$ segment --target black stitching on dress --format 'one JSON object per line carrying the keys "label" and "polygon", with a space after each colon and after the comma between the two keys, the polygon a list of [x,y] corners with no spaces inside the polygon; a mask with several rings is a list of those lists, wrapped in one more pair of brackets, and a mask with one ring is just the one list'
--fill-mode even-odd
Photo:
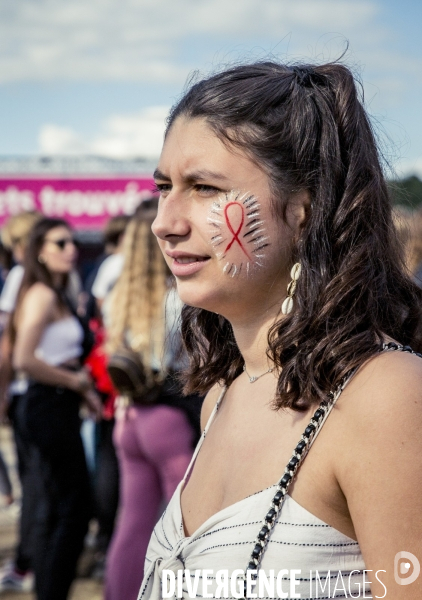
{"label": "black stitching on dress", "polygon": [[164,523],[162,518],[161,520],[161,525],[162,531],[166,540],[170,547],[170,550],[173,550],[173,546],[172,545],[168,539],[166,533],[164,529]]}
{"label": "black stitching on dress", "polygon": [[[286,542],[274,540],[270,539],[268,543],[278,544],[283,545],[289,546],[308,547],[344,547],[358,545],[357,542],[341,544],[320,544],[304,543]],[[201,554],[209,550],[217,548],[228,547],[255,543],[255,539],[254,541],[250,542],[249,541],[221,544],[205,548],[199,553]]]}
{"label": "black stitching on dress", "polygon": [[159,538],[157,534],[158,533],[155,533],[155,537],[157,541],[160,545],[161,546],[167,550],[172,552],[173,548],[170,548],[163,543]]}
{"label": "black stitching on dress", "polygon": [[249,541],[237,542],[229,543],[208,547],[202,550],[200,553],[201,554],[209,550],[216,548],[226,547],[237,546],[247,544],[251,544],[255,543],[255,540],[251,541]]}
{"label": "black stitching on dress", "polygon": [[145,592],[148,585],[148,583],[150,579],[154,573],[154,571],[152,571],[149,575],[145,582],[145,583],[142,590],[140,591],[138,596],[138,600],[141,600]]}
{"label": "black stitching on dress", "polygon": [[331,527],[330,525],[323,523],[323,524],[303,523],[292,523],[285,521],[277,521],[275,525],[276,526],[280,524],[287,525],[287,526],[304,527],[316,527],[327,528]]}
{"label": "black stitching on dress", "polygon": [[[188,543],[186,547],[198,540],[224,530],[240,527],[244,527],[250,525],[254,525],[261,522],[263,520],[259,520],[251,522],[238,524],[230,526],[214,529],[199,536],[194,538]],[[330,525],[326,524],[300,523],[292,523],[285,521],[277,521],[275,526],[279,525],[283,525],[295,527],[309,527],[330,528]]]}
{"label": "black stitching on dress", "polygon": [[270,539],[268,543],[268,544],[273,543],[277,544],[293,546],[310,547],[339,547],[358,546],[358,542],[345,543],[341,544],[321,544],[303,543],[287,542],[275,540]]}
{"label": "black stitching on dress", "polygon": [[254,525],[261,522],[263,520],[257,520],[252,522],[246,523],[242,523],[230,526],[222,527],[223,528],[214,529],[201,535],[197,537],[196,537],[189,542],[186,547],[195,542],[203,538],[214,534],[221,531],[240,527],[244,527],[250,525]]}
{"label": "black stitching on dress", "polygon": [[[242,527],[259,523],[263,520],[257,520],[257,521],[246,523],[242,523],[212,530],[192,539],[187,545],[188,546],[196,541],[213,534],[217,532],[238,527]],[[293,523],[285,521],[277,521],[274,526],[282,525],[294,527],[309,527],[330,528],[331,526],[327,524],[301,523]],[[181,523],[180,530],[182,533],[183,529],[183,523]]]}

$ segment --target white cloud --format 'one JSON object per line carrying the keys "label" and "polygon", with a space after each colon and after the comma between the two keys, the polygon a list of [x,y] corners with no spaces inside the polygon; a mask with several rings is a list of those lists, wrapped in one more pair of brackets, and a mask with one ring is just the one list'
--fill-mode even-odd
{"label": "white cloud", "polygon": [[46,124],[41,129],[39,136],[39,145],[42,153],[49,155],[59,154],[63,153],[67,155],[84,153],[85,144],[80,136],[70,128],[57,126],[52,124]]}
{"label": "white cloud", "polygon": [[91,154],[113,158],[120,158],[143,157],[149,159],[157,158],[161,151],[165,126],[165,120],[169,111],[169,107],[150,107],[134,115],[112,115],[103,124],[100,132],[92,138],[88,139],[72,129],[50,124],[43,125],[39,134],[39,153],[50,155],[86,155]]}
{"label": "white cloud", "polygon": [[0,81],[66,79],[113,80],[182,81],[198,57],[194,54],[181,65],[179,58],[182,48],[192,40],[203,40],[202,48],[205,52],[213,39],[220,48],[222,36],[233,41],[234,46],[263,38],[272,46],[295,30],[295,51],[309,55],[310,33],[317,38],[331,30],[346,35],[355,35],[364,40],[376,39],[379,28],[374,26],[373,20],[380,10],[374,0],[233,0],[107,0],[66,0],[59,2],[55,0],[4,0],[0,5]]}

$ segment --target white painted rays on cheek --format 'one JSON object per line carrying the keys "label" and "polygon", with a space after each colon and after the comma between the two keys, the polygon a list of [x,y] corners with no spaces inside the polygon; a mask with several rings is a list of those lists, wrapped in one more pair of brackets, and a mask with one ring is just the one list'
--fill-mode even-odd
{"label": "white painted rays on cheek", "polygon": [[264,221],[261,217],[261,207],[256,197],[250,193],[244,193],[234,190],[229,192],[220,194],[217,200],[213,201],[207,221],[210,225],[210,241],[216,257],[221,261],[223,273],[233,278],[242,274],[248,276],[254,267],[262,267],[265,259],[265,249],[271,244],[267,234]]}

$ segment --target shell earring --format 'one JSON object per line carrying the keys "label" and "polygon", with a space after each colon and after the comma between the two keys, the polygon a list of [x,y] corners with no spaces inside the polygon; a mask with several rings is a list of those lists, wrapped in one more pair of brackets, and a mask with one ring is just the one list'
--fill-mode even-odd
{"label": "shell earring", "polygon": [[297,283],[301,273],[301,263],[295,263],[292,268],[290,274],[291,280],[287,287],[287,296],[283,302],[281,307],[281,311],[283,315],[287,315],[292,311],[294,302],[293,297],[296,291]]}
{"label": "shell earring", "polygon": [[40,264],[44,264],[46,263],[45,258],[41,255],[39,256],[38,257],[38,261]]}

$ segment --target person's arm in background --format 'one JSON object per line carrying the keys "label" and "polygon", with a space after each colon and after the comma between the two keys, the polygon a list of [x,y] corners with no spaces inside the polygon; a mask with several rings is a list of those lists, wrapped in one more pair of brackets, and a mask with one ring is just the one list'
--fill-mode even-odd
{"label": "person's arm in background", "polygon": [[123,268],[124,258],[123,254],[117,253],[106,258],[100,266],[92,287],[92,293],[96,300],[97,306],[101,314],[103,314],[103,307],[104,301],[109,293],[111,291],[120,275]]}
{"label": "person's arm in background", "polygon": [[13,378],[13,369],[11,355],[11,346],[8,331],[10,315],[3,313],[5,316],[5,326],[0,343],[0,422],[3,422],[7,420],[7,414],[9,402],[9,385]]}
{"label": "person's arm in background", "polygon": [[17,265],[12,268],[7,277],[0,297],[0,318],[2,331],[2,335],[0,343],[0,420],[5,421],[9,402],[8,388],[13,378],[14,372],[11,357],[11,346],[8,332],[10,316],[15,307],[24,272],[22,265]]}

